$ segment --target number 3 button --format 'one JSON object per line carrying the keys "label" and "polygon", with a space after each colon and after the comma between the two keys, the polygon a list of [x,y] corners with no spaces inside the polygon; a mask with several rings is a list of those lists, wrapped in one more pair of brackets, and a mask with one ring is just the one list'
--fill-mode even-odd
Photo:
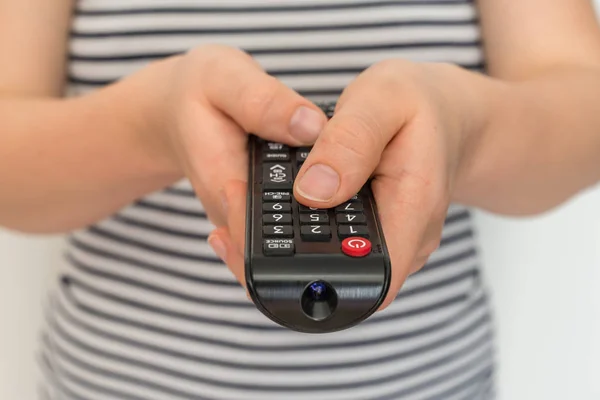
{"label": "number 3 button", "polygon": [[263,227],[263,233],[264,237],[271,237],[292,238],[293,236],[293,230],[292,226],[288,225],[273,225],[271,226],[267,226]]}

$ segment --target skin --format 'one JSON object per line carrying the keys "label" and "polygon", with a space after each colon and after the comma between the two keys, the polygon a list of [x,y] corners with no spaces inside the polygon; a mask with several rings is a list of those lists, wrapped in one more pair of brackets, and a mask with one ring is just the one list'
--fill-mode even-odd
{"label": "skin", "polygon": [[315,144],[299,174],[294,190],[297,200],[311,207],[334,207],[349,198],[371,177],[392,261],[394,282],[383,307],[389,305],[409,274],[419,269],[438,246],[448,204],[454,201],[504,214],[529,215],[547,211],[600,180],[600,30],[589,0],[481,0],[480,13],[490,76],[483,76],[451,65],[388,60],[368,68],[346,88],[330,123],[314,105],[263,72],[251,58],[237,50],[219,46],[199,47],[184,55],[160,61],[119,82],[91,94],[74,99],[61,99],[66,36],[72,4],[68,1],[20,0],[0,0],[0,51],[8,62],[0,63],[0,188],[11,188],[0,192],[0,224],[12,229],[35,233],[61,232],[84,226],[111,214],[138,197],[187,176],[217,227],[208,240],[243,285],[243,249],[246,178],[245,131],[292,145]]}

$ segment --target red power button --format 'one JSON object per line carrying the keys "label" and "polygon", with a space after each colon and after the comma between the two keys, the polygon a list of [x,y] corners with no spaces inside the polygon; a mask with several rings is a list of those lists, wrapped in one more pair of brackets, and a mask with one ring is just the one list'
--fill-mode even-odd
{"label": "red power button", "polygon": [[346,254],[353,257],[362,257],[368,255],[371,251],[371,243],[368,239],[360,237],[350,237],[342,240],[342,251]]}

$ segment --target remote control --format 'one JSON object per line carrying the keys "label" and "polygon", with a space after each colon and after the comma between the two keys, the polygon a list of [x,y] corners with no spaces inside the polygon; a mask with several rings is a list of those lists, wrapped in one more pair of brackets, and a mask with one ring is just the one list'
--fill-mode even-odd
{"label": "remote control", "polygon": [[[250,134],[249,145],[249,171],[247,203],[245,257],[245,274],[248,291],[257,308],[270,319],[287,328],[305,333],[324,333],[342,330],[358,324],[376,311],[386,297],[391,277],[391,265],[370,184],[366,184],[357,194],[333,209],[314,209],[298,203],[293,194],[293,181],[302,164],[309,154],[310,148],[291,148],[280,143],[266,142]],[[334,104],[320,106],[331,119]]]}

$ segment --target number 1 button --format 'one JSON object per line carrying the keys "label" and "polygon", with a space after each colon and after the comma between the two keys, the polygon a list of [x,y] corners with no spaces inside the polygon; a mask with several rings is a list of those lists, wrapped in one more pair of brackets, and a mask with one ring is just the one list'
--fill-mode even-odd
{"label": "number 1 button", "polygon": [[345,238],[354,236],[369,237],[369,233],[367,227],[363,225],[339,225],[338,229],[338,233],[340,238]]}

